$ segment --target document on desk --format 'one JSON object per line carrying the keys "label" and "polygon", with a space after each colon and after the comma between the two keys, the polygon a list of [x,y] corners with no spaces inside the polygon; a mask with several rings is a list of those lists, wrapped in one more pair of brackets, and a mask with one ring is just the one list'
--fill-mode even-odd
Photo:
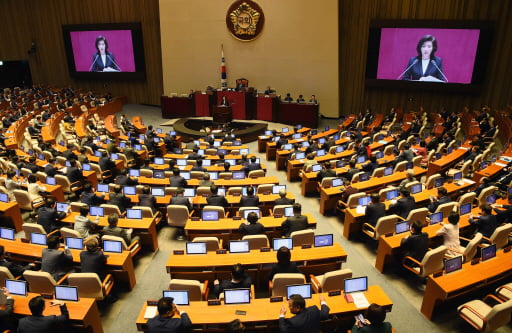
{"label": "document on desk", "polygon": [[145,319],[149,319],[155,317],[157,313],[157,307],[155,306],[148,306],[146,309],[144,316]]}
{"label": "document on desk", "polygon": [[352,296],[356,308],[365,308],[369,307],[370,304],[365,296],[363,292],[357,292],[349,294]]}
{"label": "document on desk", "polygon": [[364,206],[358,205],[356,208],[356,213],[359,214],[365,214],[366,208],[366,206]]}

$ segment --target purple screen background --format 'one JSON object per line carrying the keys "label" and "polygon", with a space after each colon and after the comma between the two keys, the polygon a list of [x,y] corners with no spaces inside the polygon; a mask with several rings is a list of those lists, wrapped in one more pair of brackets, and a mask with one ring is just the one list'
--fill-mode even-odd
{"label": "purple screen background", "polygon": [[438,49],[434,55],[442,59],[442,69],[449,83],[462,83],[467,84],[471,82],[480,31],[477,29],[450,29],[382,28],[379,55],[377,74],[377,79],[384,79],[395,80],[407,67],[408,62],[410,58],[417,55],[416,47],[419,40],[425,35],[433,35],[437,40]]}
{"label": "purple screen background", "polygon": [[111,30],[107,31],[78,31],[70,32],[73,53],[75,64],[76,72],[89,72],[93,61],[93,58],[97,51],[95,45],[95,41],[98,36],[102,36],[105,37],[108,43],[108,51],[114,55],[114,59],[122,72],[135,72],[135,64],[131,30]]}

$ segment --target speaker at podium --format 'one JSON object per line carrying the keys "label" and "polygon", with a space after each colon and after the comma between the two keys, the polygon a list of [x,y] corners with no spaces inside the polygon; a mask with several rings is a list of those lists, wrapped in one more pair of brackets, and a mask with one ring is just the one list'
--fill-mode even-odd
{"label": "speaker at podium", "polygon": [[229,106],[225,106],[219,105],[221,106],[214,106],[213,109],[213,122],[216,123],[228,123],[232,121],[232,108]]}

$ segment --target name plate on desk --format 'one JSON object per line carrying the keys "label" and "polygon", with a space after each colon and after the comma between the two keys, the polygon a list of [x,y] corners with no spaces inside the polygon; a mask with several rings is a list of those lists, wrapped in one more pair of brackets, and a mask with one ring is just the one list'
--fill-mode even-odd
{"label": "name plate on desk", "polygon": [[283,216],[280,214],[276,214],[272,217],[276,218],[280,218]]}
{"label": "name plate on desk", "polygon": [[227,252],[227,250],[225,249],[217,249],[216,252],[216,254],[226,254]]}
{"label": "name plate on desk", "polygon": [[512,247],[512,245],[505,247],[503,250],[504,253],[507,253],[511,251]]}
{"label": "name plate on desk", "polygon": [[175,255],[184,255],[184,250],[174,250],[173,253]]}
{"label": "name plate on desk", "polygon": [[233,220],[241,220],[241,216],[235,216],[234,215]]}
{"label": "name plate on desk", "polygon": [[200,221],[200,218],[198,217],[191,217],[191,221]]}
{"label": "name plate on desk", "polygon": [[269,247],[262,247],[261,249],[260,247],[260,252],[270,252],[271,250],[271,248]]}
{"label": "name plate on desk", "polygon": [[433,277],[435,278],[439,277],[443,275],[443,271],[439,271],[434,273],[433,272]]}
{"label": "name plate on desk", "polygon": [[157,306],[158,304],[158,300],[147,300],[147,305],[150,306]]}
{"label": "name plate on desk", "polygon": [[208,306],[214,306],[221,305],[221,301],[219,300],[208,300],[207,303]]}
{"label": "name plate on desk", "polygon": [[312,248],[312,244],[302,244],[301,248],[304,249],[308,249]]}
{"label": "name plate on desk", "polygon": [[341,295],[341,290],[332,290],[328,292],[328,296],[336,296]]}
{"label": "name plate on desk", "polygon": [[283,301],[283,297],[281,296],[273,296],[275,297],[271,297],[270,300],[271,303],[276,302],[281,302]]}
{"label": "name plate on desk", "polygon": [[471,260],[471,265],[475,265],[479,263],[480,262],[480,258],[475,258]]}

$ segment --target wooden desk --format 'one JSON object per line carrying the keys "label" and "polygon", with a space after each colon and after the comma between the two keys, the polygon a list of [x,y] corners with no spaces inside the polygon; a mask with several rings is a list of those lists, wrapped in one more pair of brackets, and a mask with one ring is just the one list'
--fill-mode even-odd
{"label": "wooden desk", "polygon": [[[237,253],[217,254],[213,251],[203,255],[177,255],[171,254],[166,265],[167,272],[171,274],[172,278],[195,279],[199,280],[228,278],[231,273],[231,268],[234,263],[243,263],[246,267],[246,272],[252,277],[253,281],[261,283],[266,283],[272,264],[277,263],[276,251],[264,252],[257,250],[251,250],[250,253]],[[332,246],[306,249],[294,248],[291,252],[291,260],[295,262],[303,274],[307,276],[310,274],[318,275],[341,268],[342,263],[346,262],[347,254],[343,248],[337,243]]]}
{"label": "wooden desk", "polygon": [[[387,176],[370,178],[368,181],[360,182],[350,185],[355,188],[360,192],[368,191],[369,192],[375,191],[386,186],[398,183],[407,177],[407,173],[405,170],[401,172],[396,172],[391,175]],[[341,187],[331,187],[329,188],[321,188],[320,193],[320,213],[324,216],[327,212],[334,211],[337,202],[341,197],[342,194]],[[415,177],[421,176],[427,172],[426,170],[420,167],[413,167]]]}
{"label": "wooden desk", "polygon": [[108,132],[117,139],[118,139],[120,135],[120,131],[117,125],[117,120],[115,115],[110,114],[109,116],[108,114],[104,120],[105,127]]}
{"label": "wooden desk", "polygon": [[429,163],[428,168],[427,177],[432,175],[436,173],[441,173],[464,157],[465,154],[468,153],[468,148],[460,148],[452,150],[452,153],[441,157],[440,159]]}
{"label": "wooden desk", "polygon": [[318,127],[319,104],[306,103],[282,102],[279,105],[279,109],[277,122],[287,124],[295,125],[302,124],[309,127],[314,128]]}
{"label": "wooden desk", "polygon": [[473,179],[475,182],[479,182],[481,178],[486,177],[490,178],[496,175],[497,174],[506,167],[507,163],[502,161],[499,161],[499,162],[491,164],[484,169],[478,171],[474,173]]}
{"label": "wooden desk", "polygon": [[[123,218],[119,218],[118,222],[118,226],[122,228],[130,228],[134,229],[134,234],[138,234],[140,237],[143,245],[147,246],[152,252],[157,251],[159,247],[158,242],[158,237],[156,227],[156,222],[154,218],[131,219]],[[75,221],[75,217],[80,214],[76,212],[71,212],[61,221],[65,223],[69,223],[74,225]],[[108,225],[108,216],[103,216],[105,217],[100,217],[98,225],[103,227]]]}
{"label": "wooden desk", "polygon": [[13,223],[12,227],[18,232],[22,231],[23,220],[21,215],[21,211],[19,206],[17,202],[13,201],[11,201],[7,203],[0,202],[0,211],[2,211],[3,212],[5,216],[7,216],[11,218]]}
{"label": "wooden desk", "polygon": [[186,96],[181,97],[175,96],[170,97],[166,96],[161,96],[161,106],[162,118],[170,119],[171,118],[183,118],[187,117],[194,116],[194,100]]}
{"label": "wooden desk", "polygon": [[[132,257],[130,251],[123,251],[123,253],[108,253],[107,264],[109,273],[112,273],[115,278],[116,282],[124,283],[128,285],[130,290],[135,286],[136,282]],[[22,242],[20,238],[13,241],[2,239],[0,239],[0,245],[4,246],[6,252],[8,252],[13,260],[18,260],[26,262],[30,262],[41,261],[42,251],[46,246]],[[73,257],[73,261],[75,265],[80,265],[80,250],[70,250]]]}
{"label": "wooden desk", "polygon": [[[212,181],[218,186],[224,187],[239,186],[250,186],[248,185],[256,186],[264,184],[279,184],[278,178],[273,176],[271,177],[247,178],[238,180],[229,179],[231,180],[220,179]],[[142,176],[138,178],[139,184],[144,184],[158,186],[169,186],[169,178],[160,179],[154,178],[144,177]],[[199,179],[191,179],[186,181],[189,187],[199,187]]]}
{"label": "wooden desk", "polygon": [[144,125],[143,122],[142,118],[140,116],[136,116],[132,118],[132,123],[136,129],[137,129],[139,133],[144,134],[146,134],[145,133],[147,129]]}
{"label": "wooden desk", "polygon": [[436,305],[444,301],[466,294],[471,293],[480,288],[506,278],[510,281],[510,276],[512,275],[512,271],[510,263],[512,259],[512,252],[504,253],[503,250],[497,252],[497,257],[491,259],[474,265],[466,262],[461,270],[435,278],[431,274],[428,278],[421,307],[421,311],[428,319],[432,319]]}
{"label": "wooden desk", "polygon": [[[91,298],[80,298],[79,302],[65,302],[69,313],[69,320],[71,325],[85,328],[87,331],[97,333],[102,333],[103,331],[102,323],[100,315],[95,299]],[[39,296],[39,294],[33,293],[28,293],[26,297],[13,295],[11,296],[14,300],[13,316],[20,317],[30,316],[31,312],[28,305],[30,300],[34,297]],[[55,315],[60,315],[60,307],[56,306],[50,306],[50,300],[45,300],[46,305],[43,314],[44,316]]]}
{"label": "wooden desk", "polygon": [[[286,302],[277,302],[271,303],[268,297],[259,299],[252,299],[250,304],[208,306],[206,302],[191,302],[189,306],[180,306],[180,310],[184,310],[189,316],[193,325],[193,329],[200,330],[203,332],[219,332],[227,323],[236,318],[240,319],[248,329],[264,329],[269,330],[274,327],[278,327],[278,323],[280,310],[283,305],[287,306]],[[330,317],[329,324],[333,321],[337,322],[349,319],[358,314],[363,313],[366,309],[357,309],[353,303],[347,303],[343,295],[333,296],[329,297],[327,294],[323,294],[330,309]],[[391,311],[393,303],[385,293],[380,286],[370,286],[365,294],[370,304],[376,303],[384,307],[387,311]],[[144,316],[147,306],[147,302],[143,306],[137,318],[136,324],[139,331],[145,331],[147,319]],[[320,307],[319,294],[313,294],[311,299],[306,300],[306,307],[314,305]],[[234,315],[235,310],[241,310],[246,311],[246,315]],[[293,315],[288,310],[285,318],[289,318]]]}

